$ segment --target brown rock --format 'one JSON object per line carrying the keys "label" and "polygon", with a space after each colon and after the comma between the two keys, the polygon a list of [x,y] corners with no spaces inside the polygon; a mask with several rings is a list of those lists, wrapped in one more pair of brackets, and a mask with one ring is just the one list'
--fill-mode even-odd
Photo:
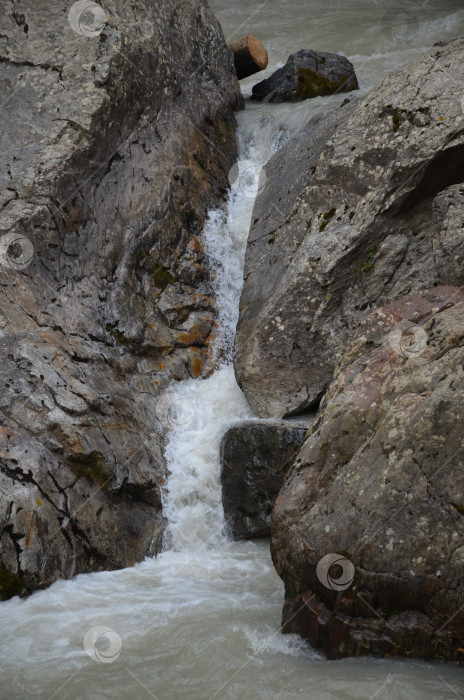
{"label": "brown rock", "polygon": [[[359,328],[338,367],[320,411],[278,497],[272,519],[272,554],[276,569],[285,582],[284,630],[301,634],[331,658],[364,654],[395,655],[462,662],[460,651],[464,643],[464,441],[464,288],[439,287],[394,302],[369,315]],[[342,570],[329,570],[324,577],[317,573],[317,563],[332,552],[354,564],[354,584],[336,588]]]}
{"label": "brown rock", "polygon": [[234,56],[234,63],[238,79],[240,80],[250,76],[266,68],[268,64],[268,55],[264,46],[260,40],[251,35],[248,35],[230,44],[230,48]]}

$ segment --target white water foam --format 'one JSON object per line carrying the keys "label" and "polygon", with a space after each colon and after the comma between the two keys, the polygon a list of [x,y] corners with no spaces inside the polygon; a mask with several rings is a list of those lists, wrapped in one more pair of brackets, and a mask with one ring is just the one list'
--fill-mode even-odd
{"label": "white water foam", "polygon": [[253,198],[232,187],[226,211],[216,209],[211,211],[203,233],[203,242],[214,276],[213,286],[217,302],[218,316],[214,360],[219,362],[219,369],[208,379],[191,380],[171,384],[170,391],[176,392],[177,402],[186,405],[186,415],[192,415],[192,420],[186,425],[177,425],[168,435],[165,453],[169,475],[163,494],[163,511],[168,520],[165,536],[165,547],[180,551],[193,551],[215,546],[225,538],[226,534],[221,495],[219,452],[222,435],[231,423],[252,415],[244,396],[237,384],[231,363],[240,292],[243,284],[243,266],[247,237],[253,204]]}
{"label": "white water foam", "polygon": [[235,380],[233,368],[227,365],[205,380],[189,380],[176,385],[176,394],[193,408],[193,419],[190,424],[170,431],[165,455],[170,473],[163,501],[164,514],[168,520],[165,538],[165,545],[177,551],[192,550],[216,545],[224,538],[224,518],[221,495],[219,456],[220,440],[229,422],[252,415],[248,405]]}
{"label": "white water foam", "polygon": [[243,282],[244,259],[254,200],[265,179],[262,169],[269,158],[287,138],[301,127],[305,120],[294,114],[287,119],[280,117],[273,118],[260,110],[250,111],[246,120],[239,116],[239,162],[230,173],[231,189],[226,210],[215,209],[210,212],[203,234],[203,243],[214,277],[213,285],[218,309],[217,330],[214,359],[219,367],[209,379],[198,379],[172,383],[168,391],[176,394],[176,408],[180,414],[189,417],[183,425],[181,419],[168,434],[165,453],[168,469],[168,478],[163,493],[163,511],[168,521],[164,541],[165,549],[194,552],[223,543],[228,538],[222,505],[219,456],[221,438],[229,425],[239,420],[252,417],[252,412],[236,382],[232,364],[232,356],[235,332],[239,313],[239,300]]}
{"label": "white water foam", "polygon": [[218,309],[217,324],[218,329],[213,354],[213,361],[217,360],[222,354],[223,362],[227,363],[231,362],[235,331],[239,313],[238,302],[243,283],[243,268],[246,244],[246,237],[243,233],[248,231],[251,215],[251,209],[246,201],[244,196],[234,192],[229,198],[228,215],[222,210],[213,210],[209,215],[203,234],[204,247],[210,262],[210,267],[215,275],[213,285]]}

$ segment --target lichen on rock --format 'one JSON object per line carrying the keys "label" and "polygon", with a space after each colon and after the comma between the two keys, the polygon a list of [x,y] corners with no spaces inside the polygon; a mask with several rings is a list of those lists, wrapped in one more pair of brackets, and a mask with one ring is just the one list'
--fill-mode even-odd
{"label": "lichen on rock", "polygon": [[[1,380],[0,475],[0,551],[2,596],[22,594],[77,573],[128,566],[160,551],[165,523],[162,515],[160,488],[166,469],[162,452],[165,427],[157,409],[159,398],[170,380],[198,376],[207,364],[208,336],[216,311],[209,270],[198,240],[209,208],[222,202],[237,152],[234,111],[243,105],[231,55],[219,25],[203,0],[128,3],[122,0],[105,0],[101,5],[105,20],[94,35],[83,35],[79,23],[68,21],[69,4],[63,0],[33,3],[5,1],[0,8],[0,63],[2,70],[0,101],[9,118],[2,121],[0,159],[0,321]],[[174,319],[168,295],[174,295],[183,320]],[[14,19],[18,11],[24,15],[28,33]]]}
{"label": "lichen on rock", "polygon": [[[371,313],[360,326],[342,358],[322,404],[318,418],[296,458],[278,498],[272,517],[272,552],[276,569],[285,582],[284,631],[299,633],[332,658],[367,654],[414,657],[461,662],[464,642],[464,591],[462,583],[464,556],[464,521],[459,507],[464,503],[464,445],[462,431],[464,416],[464,288],[438,287],[403,298]],[[355,568],[354,584],[339,591],[317,576],[317,563],[330,552],[345,553]],[[401,338],[403,331],[413,328],[412,339]]]}
{"label": "lichen on rock", "polygon": [[[435,47],[404,69],[391,74],[371,93],[311,123],[277,152],[266,166],[266,184],[260,192],[255,205],[247,249],[234,361],[237,380],[258,416],[278,418],[298,413],[318,404],[330,381],[335,367],[362,319],[373,309],[412,292],[438,285],[464,285],[464,240],[462,234],[462,211],[464,204],[464,131],[459,77],[464,75],[464,39],[459,39],[442,47]],[[399,117],[398,130],[392,131],[392,115]],[[272,230],[272,245],[267,244]]]}

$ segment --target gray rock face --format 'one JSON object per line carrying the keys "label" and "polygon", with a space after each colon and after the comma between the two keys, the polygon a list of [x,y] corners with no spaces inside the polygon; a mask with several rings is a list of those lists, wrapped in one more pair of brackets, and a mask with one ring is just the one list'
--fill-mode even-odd
{"label": "gray rock face", "polygon": [[357,78],[352,64],[347,58],[338,54],[304,49],[290,55],[285,66],[279,69],[268,78],[253,86],[252,93],[252,98],[260,101],[276,103],[287,102],[296,102],[311,98],[339,93],[344,93],[359,89]]}
{"label": "gray rock face", "polygon": [[266,185],[257,199],[247,250],[235,354],[235,368],[238,381],[253,409],[262,417],[280,417],[302,411],[319,400],[332,377],[333,369],[361,321],[372,309],[413,292],[439,284],[464,285],[464,239],[462,235],[462,214],[464,203],[464,127],[461,88],[464,77],[464,38],[442,47],[436,47],[402,71],[393,73],[365,98],[345,106],[291,140],[266,166]]}
{"label": "gray rock face", "polygon": [[221,445],[221,474],[223,507],[229,531],[235,539],[247,539],[270,536],[271,512],[287,472],[290,467],[313,419],[299,422],[281,421],[246,421],[230,428],[224,436]]}
{"label": "gray rock face", "polygon": [[166,472],[160,447],[170,418],[159,397],[170,380],[199,376],[208,363],[208,339],[216,313],[206,261],[198,238],[208,207],[219,202],[227,187],[227,174],[236,157],[234,110],[243,104],[231,57],[219,26],[203,0],[188,3],[105,0],[96,15],[68,16],[71,5],[63,0],[33,3],[7,0],[0,7],[0,101],[3,115],[0,155],[0,346],[1,350],[0,507],[0,597],[27,592],[73,573],[126,566],[159,551],[164,526],[159,493]]}
{"label": "gray rock face", "polygon": [[[464,639],[464,447],[464,288],[439,287],[398,300],[370,314],[362,323],[342,359],[313,427],[285,481],[273,514],[271,548],[276,569],[285,582],[286,598],[282,619],[286,630],[301,634],[331,658],[362,654],[395,655],[462,662]],[[318,571],[317,562],[333,552],[354,564],[354,583],[335,588],[341,571]]]}

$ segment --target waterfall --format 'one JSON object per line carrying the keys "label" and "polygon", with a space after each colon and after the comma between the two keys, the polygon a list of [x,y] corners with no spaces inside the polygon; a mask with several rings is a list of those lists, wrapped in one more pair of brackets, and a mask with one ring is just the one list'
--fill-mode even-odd
{"label": "waterfall", "polygon": [[226,210],[217,209],[210,212],[203,233],[203,243],[214,277],[213,287],[218,310],[217,327],[213,357],[218,366],[214,374],[207,379],[189,380],[171,385],[169,391],[175,391],[175,407],[178,415],[185,416],[185,420],[178,420],[168,435],[165,454],[169,475],[163,494],[163,511],[168,520],[164,546],[179,551],[215,546],[227,536],[221,497],[219,452],[221,438],[229,424],[237,420],[252,416],[249,407],[236,382],[232,365],[232,354],[239,301],[243,280],[243,263],[254,198],[259,180],[260,165],[250,161],[250,167],[244,173],[242,160],[231,171],[231,187]]}
{"label": "waterfall", "polygon": [[310,110],[304,105],[283,106],[276,117],[270,116],[268,106],[252,106],[238,116],[238,142],[239,158],[229,173],[230,190],[226,208],[210,211],[203,233],[203,243],[214,278],[213,285],[218,310],[217,327],[213,357],[218,369],[207,379],[195,379],[171,383],[167,391],[172,412],[178,417],[171,421],[172,428],[168,434],[165,455],[168,471],[168,479],[162,495],[164,514],[168,521],[165,536],[165,548],[177,551],[191,551],[216,546],[227,538],[227,530],[222,507],[219,454],[221,439],[228,426],[240,419],[253,417],[251,411],[236,382],[232,365],[232,356],[243,278],[244,259],[254,202],[265,183],[265,164],[276,151],[315,114],[326,110],[324,104]]}

